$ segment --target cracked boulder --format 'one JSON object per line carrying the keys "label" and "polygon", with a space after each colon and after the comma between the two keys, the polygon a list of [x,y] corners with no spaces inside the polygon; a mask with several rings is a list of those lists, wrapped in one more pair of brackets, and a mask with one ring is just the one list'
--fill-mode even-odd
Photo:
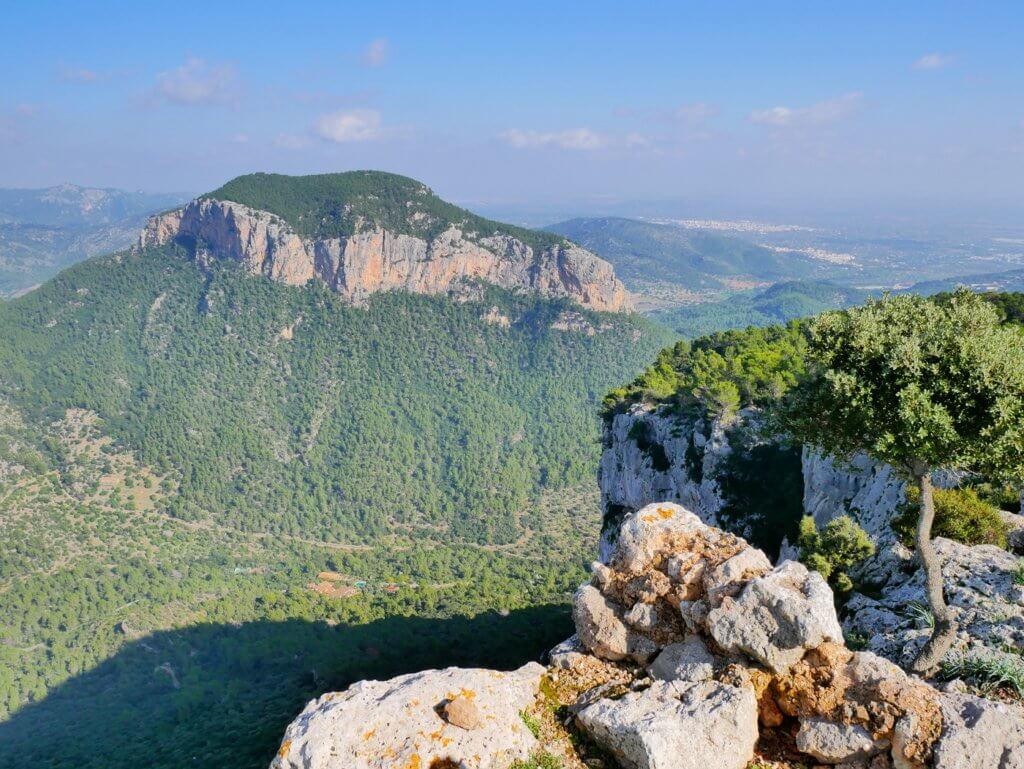
{"label": "cracked boulder", "polygon": [[708,632],[717,644],[728,653],[742,653],[762,664],[775,673],[784,673],[803,658],[804,654],[826,642],[843,642],[842,631],[835,612],[831,590],[818,572],[809,572],[800,562],[788,561],[767,574],[748,581],[735,599],[727,597],[707,617]]}

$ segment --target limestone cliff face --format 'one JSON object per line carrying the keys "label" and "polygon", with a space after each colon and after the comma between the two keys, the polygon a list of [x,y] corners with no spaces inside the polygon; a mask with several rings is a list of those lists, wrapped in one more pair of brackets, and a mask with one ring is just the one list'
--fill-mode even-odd
{"label": "limestone cliff face", "polygon": [[[744,410],[728,423],[683,415],[666,408],[654,409],[638,406],[625,413],[618,414],[604,427],[604,449],[598,471],[603,507],[608,527],[601,545],[606,549],[613,543],[615,520],[656,501],[674,501],[696,512],[707,525],[743,527],[744,521],[727,520],[731,514],[723,487],[733,469],[728,465],[736,444],[746,450],[761,442],[750,428],[755,426],[759,417],[755,410]],[[800,457],[800,470],[803,477],[801,507],[821,527],[840,515],[849,514],[875,541],[879,553],[863,567],[876,573],[863,575],[875,581],[892,573],[909,553],[900,545],[889,523],[905,499],[905,484],[891,467],[859,457],[850,463],[839,462],[805,447]],[[748,509],[743,515],[757,516],[757,509]]]}
{"label": "limestone cliff face", "polygon": [[516,238],[501,234],[484,237],[471,236],[452,226],[430,240],[377,228],[367,228],[347,237],[318,239],[301,237],[280,218],[235,202],[200,198],[177,210],[152,217],[139,237],[138,247],[161,245],[174,240],[189,246],[200,263],[226,258],[240,263],[247,271],[292,285],[303,285],[315,279],[356,303],[379,291],[398,290],[430,294],[443,294],[465,281],[481,281],[509,289],[537,291],[545,296],[570,298],[593,310],[624,311],[631,309],[629,295],[607,262],[568,241],[536,251]]}

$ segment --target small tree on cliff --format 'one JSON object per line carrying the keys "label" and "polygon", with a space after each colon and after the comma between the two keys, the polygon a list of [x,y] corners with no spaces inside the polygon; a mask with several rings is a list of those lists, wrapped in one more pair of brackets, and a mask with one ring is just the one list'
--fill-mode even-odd
{"label": "small tree on cliff", "polygon": [[939,303],[915,296],[886,297],[851,310],[824,314],[811,324],[809,375],[789,393],[780,411],[782,426],[796,439],[844,458],[863,452],[894,467],[920,490],[915,545],[926,576],[927,595],[936,627],[912,666],[920,673],[937,667],[955,637],[955,624],[944,600],[941,567],[930,536],[934,512],[931,471],[941,468],[963,470],[993,478],[1019,481],[1024,464],[1024,337],[1019,328],[1001,325],[996,311],[981,298],[963,289]]}

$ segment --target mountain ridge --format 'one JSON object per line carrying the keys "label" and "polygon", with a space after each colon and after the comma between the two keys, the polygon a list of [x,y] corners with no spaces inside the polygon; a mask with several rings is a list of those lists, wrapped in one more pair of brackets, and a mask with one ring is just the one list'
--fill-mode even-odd
{"label": "mountain ridge", "polygon": [[359,171],[299,177],[265,174],[242,176],[176,210],[152,217],[138,239],[138,249],[175,242],[185,246],[201,265],[220,258],[240,262],[246,270],[293,286],[316,280],[357,304],[376,292],[400,289],[422,294],[443,294],[461,289],[465,283],[483,282],[507,289],[532,291],[548,297],[567,297],[591,309],[617,312],[632,309],[628,293],[609,263],[566,239],[487,220],[439,199],[426,185],[406,177],[378,172]]}

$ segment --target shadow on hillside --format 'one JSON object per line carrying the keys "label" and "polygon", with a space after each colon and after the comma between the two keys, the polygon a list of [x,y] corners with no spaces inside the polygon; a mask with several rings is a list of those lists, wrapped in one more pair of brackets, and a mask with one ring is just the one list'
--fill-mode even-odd
{"label": "shadow on hillside", "polygon": [[154,767],[215,767],[223,769],[267,767],[287,724],[311,698],[363,678],[384,678],[425,668],[454,665],[512,668],[535,658],[572,632],[568,607],[548,605],[517,611],[503,617],[494,613],[446,619],[394,617],[359,626],[336,626],[300,620],[263,621],[234,625],[203,625],[158,633],[129,642],[116,655],[87,672],[55,688],[44,700],[25,707],[0,726],[0,767],[99,769]]}

